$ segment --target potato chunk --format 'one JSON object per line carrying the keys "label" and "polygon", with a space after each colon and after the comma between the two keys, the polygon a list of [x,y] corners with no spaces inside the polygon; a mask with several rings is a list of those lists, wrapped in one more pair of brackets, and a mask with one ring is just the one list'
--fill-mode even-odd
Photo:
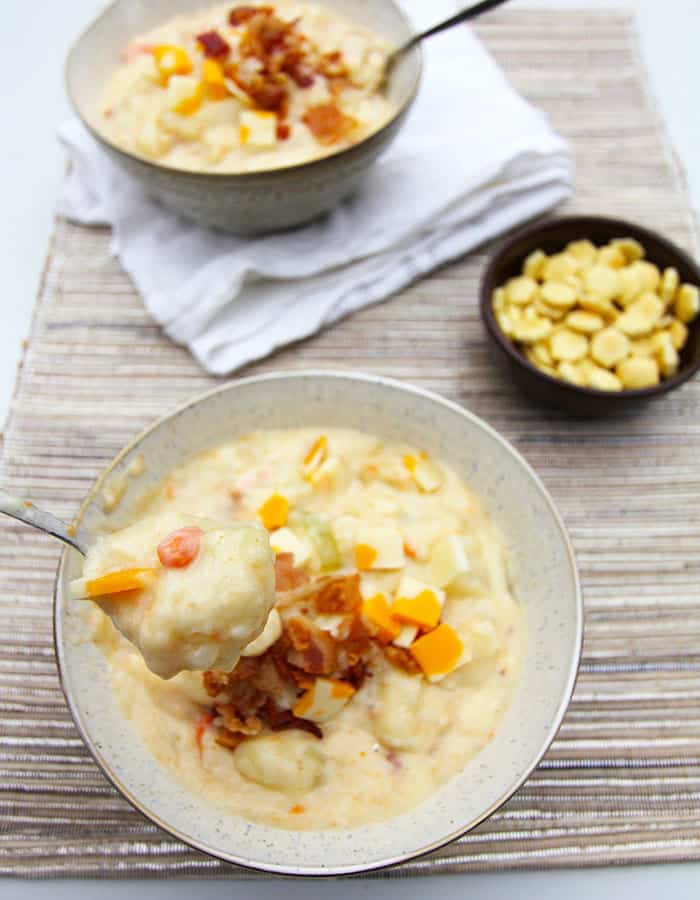
{"label": "potato chunk", "polygon": [[234,763],[239,772],[246,778],[266,787],[281,791],[292,792],[307,792],[313,789],[321,779],[324,758],[317,739],[302,732],[292,731],[268,736],[247,739],[234,751]]}

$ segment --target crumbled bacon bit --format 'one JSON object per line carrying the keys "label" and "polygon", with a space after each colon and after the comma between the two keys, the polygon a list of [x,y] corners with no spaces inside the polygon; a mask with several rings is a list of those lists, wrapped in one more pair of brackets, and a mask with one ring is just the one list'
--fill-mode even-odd
{"label": "crumbled bacon bit", "polygon": [[214,59],[223,59],[227,57],[230,51],[230,47],[226,40],[215,30],[211,30],[198,35],[196,39],[201,46],[205,56]]}
{"label": "crumbled bacon bit", "polygon": [[294,567],[294,556],[290,553],[281,553],[276,555],[275,564],[275,587],[276,591],[288,591],[296,588],[309,581],[309,576],[303,569]]}
{"label": "crumbled bacon bit", "polygon": [[247,657],[239,660],[239,662],[232,672],[227,675],[229,682],[250,680],[258,674],[261,657]]}
{"label": "crumbled bacon bit", "polygon": [[321,67],[324,74],[329,77],[334,77],[338,78],[347,77],[348,71],[346,64],[340,51],[335,51],[324,54],[321,63]]}
{"label": "crumbled bacon bit", "polygon": [[224,728],[233,733],[239,733],[247,736],[258,735],[262,730],[263,724],[257,716],[252,715],[241,717],[235,707],[231,704],[220,704],[215,707],[217,712],[222,718]]}
{"label": "crumbled bacon bit", "polygon": [[304,649],[292,649],[287,655],[287,659],[290,664],[302,670],[308,674],[317,675],[330,675],[335,671],[337,663],[337,644],[328,633],[316,628],[311,628],[309,646]]}
{"label": "crumbled bacon bit", "polygon": [[228,685],[229,674],[214,670],[203,672],[203,682],[205,690],[210,697],[214,698],[221,693]]}
{"label": "crumbled bacon bit", "polygon": [[365,625],[363,619],[357,610],[347,622],[347,628],[340,647],[341,657],[347,666],[354,666],[362,657],[368,653],[372,645],[371,636]]}
{"label": "crumbled bacon bit", "polygon": [[243,24],[254,17],[257,13],[264,12],[271,14],[274,8],[270,6],[258,7],[246,5],[235,6],[230,12],[228,19],[229,23],[233,28]]}
{"label": "crumbled bacon bit", "polygon": [[299,617],[289,618],[285,624],[285,630],[291,642],[293,648],[297,651],[303,651],[308,650],[311,644],[311,628],[309,624]]}
{"label": "crumbled bacon bit", "polygon": [[418,674],[422,671],[418,663],[412,654],[407,649],[388,645],[383,648],[385,655],[391,664],[409,674]]}
{"label": "crumbled bacon bit", "polygon": [[299,673],[289,665],[284,654],[286,649],[279,640],[270,650],[269,652],[272,663],[281,681],[286,684],[300,686],[299,682],[303,679],[303,675]]}
{"label": "crumbled bacon bit", "polygon": [[233,733],[223,729],[219,729],[216,739],[215,738],[217,744],[225,748],[234,751],[246,739],[245,736],[239,733]]}
{"label": "crumbled bacon bit", "polygon": [[311,108],[305,113],[303,120],[319,143],[326,145],[331,145],[337,143],[347,136],[350,131],[356,126],[356,121],[342,112],[335,103],[329,102]]}
{"label": "crumbled bacon bit", "polygon": [[288,101],[288,92],[284,83],[267,82],[260,76],[255,76],[246,82],[239,76],[235,80],[243,90],[251,96],[257,107],[265,111],[274,112],[283,117],[287,115]]}
{"label": "crumbled bacon bit", "polygon": [[299,87],[303,89],[311,87],[315,81],[315,75],[308,63],[301,61],[289,60],[284,63],[283,71],[287,72],[297,85]]}
{"label": "crumbled bacon bit", "polygon": [[[280,119],[285,119],[288,113],[290,80],[302,89],[311,88],[319,74],[325,76],[334,94],[351,82],[342,53],[323,54],[297,27],[298,21],[286,21],[278,16],[272,6],[239,6],[230,11],[229,20],[233,26],[246,25],[238,47],[243,61],[227,66],[226,73],[253,101],[257,108],[275,112]],[[345,115],[334,120],[333,127],[327,121],[323,134],[327,137],[321,142],[334,143],[337,139],[330,134],[344,134],[355,123]],[[280,140],[286,140],[290,133],[284,128],[277,133]]]}
{"label": "crumbled bacon bit", "polygon": [[315,598],[315,606],[319,613],[329,614],[346,613],[352,612],[360,606],[362,598],[360,592],[360,575],[356,573],[352,575],[333,579],[323,585]]}
{"label": "crumbled bacon bit", "polygon": [[341,674],[341,680],[348,682],[357,690],[361,688],[367,678],[371,676],[367,664],[363,659],[359,659],[347,668]]}
{"label": "crumbled bacon bit", "polygon": [[277,126],[277,136],[278,140],[283,141],[288,139],[291,135],[291,127],[287,123],[279,122]]}

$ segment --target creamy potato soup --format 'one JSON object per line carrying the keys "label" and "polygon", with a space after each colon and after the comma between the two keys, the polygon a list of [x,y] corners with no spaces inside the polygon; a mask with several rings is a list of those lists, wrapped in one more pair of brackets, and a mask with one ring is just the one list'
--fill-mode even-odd
{"label": "creamy potato soup", "polygon": [[[264,627],[231,670],[184,671],[167,681],[150,672],[142,657],[95,604],[88,604],[96,640],[110,663],[114,693],[121,708],[156,759],[197,795],[207,797],[216,806],[254,821],[289,829],[342,828],[388,819],[415,806],[462,769],[493,738],[519,677],[526,639],[524,615],[509,590],[503,543],[473,492],[449,467],[416,449],[350,430],[303,429],[252,433],[201,454],[176,469],[136,512],[134,527],[152,555],[155,521],[181,527],[196,515],[205,537],[214,522],[222,529],[252,525],[266,530],[274,557],[276,600]],[[131,542],[126,561],[131,565],[135,556]]]}
{"label": "creamy potato soup", "polygon": [[122,50],[121,60],[106,85],[98,113],[100,129],[113,144],[167,166],[196,171],[236,173],[272,169],[307,162],[357,143],[386,123],[395,110],[379,89],[389,48],[380,36],[321,5],[279,0],[273,4],[223,5],[175,18],[134,40]]}

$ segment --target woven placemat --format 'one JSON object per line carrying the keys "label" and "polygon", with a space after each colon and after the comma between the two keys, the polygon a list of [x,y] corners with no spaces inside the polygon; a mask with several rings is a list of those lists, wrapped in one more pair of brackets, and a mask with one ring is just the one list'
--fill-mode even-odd
{"label": "woven placemat", "polygon": [[[423,860],[402,866],[389,875],[700,858],[700,381],[695,381],[642,413],[602,422],[577,422],[528,404],[496,365],[478,319],[476,296],[488,249],[435,274],[406,292],[248,370],[348,365],[410,380],[459,401],[496,427],[519,448],[540,473],[562,511],[575,543],[585,591],[586,635],[580,680],[564,726],[542,765],[507,805],[471,834]],[[58,222],[4,444],[0,484],[69,518],[100,469],[137,430],[173,405],[213,384],[184,350],[171,344],[148,318],[128,279],[110,256],[108,232]],[[122,800],[97,770],[73,727],[59,687],[52,644],[51,589],[59,548],[49,540],[2,520],[0,537],[0,872],[15,875],[145,876],[245,874],[188,849],[152,826]],[[643,85],[631,20],[620,13],[507,12],[487,18],[477,30],[521,91],[550,114],[556,127],[572,140],[578,165],[577,199],[569,208],[625,216],[657,228],[691,250],[695,239],[685,189]]]}

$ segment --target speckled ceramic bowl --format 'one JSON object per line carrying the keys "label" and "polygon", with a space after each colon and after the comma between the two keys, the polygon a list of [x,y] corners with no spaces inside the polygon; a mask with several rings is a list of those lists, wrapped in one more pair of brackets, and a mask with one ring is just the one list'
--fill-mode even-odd
{"label": "speckled ceramic bowl", "polygon": [[188,792],[152,758],[114,702],[106,660],[89,639],[78,605],[68,600],[68,581],[79,574],[81,562],[74,550],[65,551],[58,573],[55,598],[55,637],[62,684],[78,729],[104,774],[138,810],[175,837],[222,860],[276,873],[299,875],[336,875],[362,872],[403,861],[436,848],[463,834],[490,815],[520,786],[540,760],[557,731],[572,693],[579,659],[582,630],[582,604],[573,553],[563,525],[544,486],[518,453],[488,425],[458,406],[422,390],[371,375],[312,371],[265,375],[234,381],[184,405],[146,430],[111,463],[90,492],[79,514],[80,525],[89,531],[99,529],[105,518],[99,492],[114,479],[123,479],[134,457],[142,453],[147,467],[139,477],[131,477],[118,516],[126,523],[131,505],[173,467],[196,452],[250,430],[302,426],[350,427],[418,445],[450,463],[475,489],[506,538],[514,593],[527,611],[528,642],[522,678],[494,740],[455,777],[413,811],[382,823],[347,830],[287,831],[249,822],[220,811]]}
{"label": "speckled ceramic bowl", "polygon": [[[164,166],[123,150],[101,135],[96,113],[103,87],[119,59],[119,51],[133,37],[177,15],[214,5],[217,0],[116,0],[86,29],[71,50],[66,63],[66,88],[75,112],[112,159],[143,186],[144,191],[169,208],[196,223],[243,235],[261,234],[301,225],[328,211],[356,188],[378,156],[396,136],[415,98],[421,78],[422,56],[419,47],[412,51],[393,69],[387,91],[397,111],[391,120],[380,129],[356,145],[325,158],[304,164],[259,173],[229,174],[196,173]],[[410,23],[395,0],[316,0],[383,35],[392,46],[398,46],[413,34]]]}

